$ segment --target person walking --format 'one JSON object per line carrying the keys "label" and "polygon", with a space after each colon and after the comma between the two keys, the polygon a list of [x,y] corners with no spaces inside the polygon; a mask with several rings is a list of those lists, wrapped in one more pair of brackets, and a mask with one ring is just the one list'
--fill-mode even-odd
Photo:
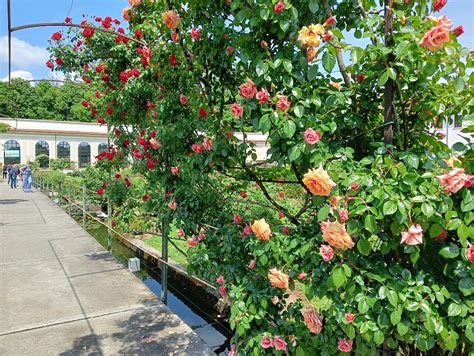
{"label": "person walking", "polygon": [[17,178],[20,172],[18,165],[15,164],[12,168],[11,171],[10,176],[11,174],[10,185],[12,189],[16,189],[17,187]]}
{"label": "person walking", "polygon": [[22,188],[23,192],[32,192],[32,164],[30,161],[29,163],[22,171],[23,179]]}
{"label": "person walking", "polygon": [[7,178],[8,173],[7,171],[7,167],[8,166],[4,165],[2,167],[2,177],[3,179]]}
{"label": "person walking", "polygon": [[11,174],[12,166],[10,165],[8,165],[7,170],[7,185],[10,185],[11,183]]}

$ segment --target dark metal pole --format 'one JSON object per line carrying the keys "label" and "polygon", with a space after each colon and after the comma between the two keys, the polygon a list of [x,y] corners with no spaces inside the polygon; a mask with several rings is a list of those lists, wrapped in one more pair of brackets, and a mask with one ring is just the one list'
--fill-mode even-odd
{"label": "dark metal pole", "polygon": [[11,36],[12,32],[11,21],[11,0],[7,0],[8,23],[8,80],[10,84],[11,82],[11,44],[12,40]]}
{"label": "dark metal pole", "polygon": [[[388,124],[384,128],[384,141],[385,145],[389,145],[393,144],[393,125],[387,123],[393,122],[394,116],[394,108],[393,104],[394,96],[394,82],[392,78],[389,78],[385,85],[384,96],[384,124]],[[390,47],[393,42],[392,34],[393,30],[393,10],[394,0],[384,0],[385,10],[385,46]],[[389,54],[387,58],[388,65],[390,65],[394,58],[393,54]]]}
{"label": "dark metal pole", "polygon": [[[107,217],[108,221],[107,225],[108,233],[108,251],[112,251],[112,237],[113,239],[112,232],[112,208],[110,198],[108,193],[107,196]],[[107,137],[108,149],[110,149],[110,127],[108,123],[107,124]],[[108,184],[110,184],[112,179],[111,168],[110,169],[109,167]]]}
{"label": "dark metal pole", "polygon": [[167,305],[167,294],[168,288],[167,284],[168,276],[168,266],[165,262],[168,262],[168,225],[166,219],[162,223],[162,261],[166,261],[161,263],[161,301]]}

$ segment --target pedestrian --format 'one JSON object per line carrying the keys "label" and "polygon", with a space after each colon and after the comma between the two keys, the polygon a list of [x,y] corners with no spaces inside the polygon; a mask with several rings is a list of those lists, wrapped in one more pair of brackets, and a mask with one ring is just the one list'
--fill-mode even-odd
{"label": "pedestrian", "polygon": [[12,189],[16,189],[17,187],[17,178],[20,172],[18,165],[15,164],[12,168],[11,171],[10,176],[11,174],[10,185]]}
{"label": "pedestrian", "polygon": [[7,167],[8,166],[4,165],[2,167],[2,177],[3,179],[7,178],[8,173],[7,171]]}
{"label": "pedestrian", "polygon": [[25,167],[23,168],[22,173],[23,177],[22,190],[25,192],[32,192],[32,188],[31,190],[32,184],[32,164],[30,161],[29,164]]}
{"label": "pedestrian", "polygon": [[12,165],[8,165],[7,170],[7,177],[8,175],[7,185],[10,185],[11,181],[11,175]]}

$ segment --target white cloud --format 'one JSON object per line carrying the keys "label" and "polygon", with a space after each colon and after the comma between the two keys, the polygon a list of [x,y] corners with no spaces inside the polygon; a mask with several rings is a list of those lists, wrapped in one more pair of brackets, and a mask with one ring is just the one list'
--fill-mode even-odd
{"label": "white cloud", "polygon": [[[50,58],[48,52],[45,48],[34,46],[27,42],[14,37],[12,37],[12,66],[19,67],[40,66],[44,66],[45,62]],[[0,37],[0,63],[8,63],[8,36],[4,36]]]}
{"label": "white cloud", "polygon": [[[12,71],[11,74],[12,79],[15,78],[19,78],[27,80],[32,80],[34,79],[32,73],[28,71],[22,70],[18,70],[16,71]],[[8,81],[8,74],[7,76],[1,79],[1,81],[5,82]]]}

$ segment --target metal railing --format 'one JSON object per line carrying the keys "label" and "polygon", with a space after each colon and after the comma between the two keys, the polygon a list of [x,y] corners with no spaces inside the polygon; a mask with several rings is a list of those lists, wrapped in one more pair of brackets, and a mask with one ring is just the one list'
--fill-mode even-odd
{"label": "metal railing", "polygon": [[[87,221],[89,219],[107,228],[107,245],[109,252],[111,252],[114,235],[119,237],[119,241],[126,241],[133,244],[126,236],[112,227],[111,205],[109,197],[106,201],[108,215],[101,210],[95,217],[91,211],[91,207],[99,205],[100,201],[96,199],[97,195],[96,191],[89,190],[85,185],[81,186],[65,181],[56,181],[52,179],[41,176],[33,176],[33,187],[39,191],[47,195],[54,203],[62,208],[71,216],[76,213],[76,217],[81,221],[83,229],[87,229]],[[214,290],[217,289],[211,283],[193,275],[188,274],[185,270],[169,262],[168,257],[168,231],[165,224],[163,224],[161,234],[162,247],[161,256],[152,255],[161,265],[161,300],[165,303],[167,302],[168,282],[168,268],[171,268],[191,279],[192,279]],[[134,246],[144,252],[139,246],[135,245]],[[105,221],[101,220],[100,215]]]}

